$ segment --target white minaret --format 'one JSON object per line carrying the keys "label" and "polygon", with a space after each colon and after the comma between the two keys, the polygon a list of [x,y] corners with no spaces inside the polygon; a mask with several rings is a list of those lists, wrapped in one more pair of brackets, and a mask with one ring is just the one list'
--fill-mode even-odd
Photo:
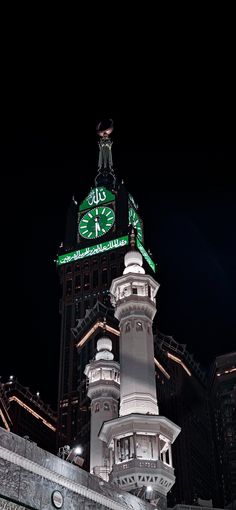
{"label": "white minaret", "polygon": [[[159,501],[159,508],[166,508],[166,495],[175,482],[174,470],[172,464],[171,446],[181,429],[168,419],[159,415],[157,401],[154,362],[154,352],[152,326],[153,319],[156,312],[156,295],[159,285],[150,275],[146,275],[142,265],[142,255],[134,249],[125,254],[125,268],[122,276],[113,280],[110,290],[112,297],[112,303],[115,308],[115,316],[120,322],[120,376],[121,380],[120,391],[120,417],[103,424],[99,437],[106,442],[108,447],[113,449],[113,465],[110,475],[110,481],[117,483],[125,490],[133,492],[138,495],[144,493],[148,499]],[[134,238],[130,243],[134,246]]]}
{"label": "white minaret", "polygon": [[122,279],[117,279],[113,281],[111,288],[112,299],[113,303],[116,308],[115,315],[120,322],[120,358],[122,375],[120,393],[120,416],[127,415],[133,413],[151,414],[158,415],[158,410],[155,377],[153,336],[152,331],[152,322],[156,312],[155,301],[155,296],[160,285],[154,281],[152,277],[146,275],[142,265],[142,255],[136,251],[130,251],[125,256],[125,267]]}
{"label": "white minaret", "polygon": [[114,356],[112,352],[112,341],[105,335],[97,341],[97,352],[94,359],[85,368],[84,372],[88,378],[88,395],[91,400],[91,422],[90,445],[90,472],[99,476],[108,482],[108,477],[111,467],[110,451],[104,442],[99,439],[98,434],[103,422],[114,419],[118,416],[118,402],[120,390],[120,368],[118,363],[114,361]]}

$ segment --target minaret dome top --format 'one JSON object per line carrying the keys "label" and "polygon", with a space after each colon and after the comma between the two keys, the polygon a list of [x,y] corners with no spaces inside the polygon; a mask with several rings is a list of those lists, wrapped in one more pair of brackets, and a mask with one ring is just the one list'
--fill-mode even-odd
{"label": "minaret dome top", "polygon": [[125,268],[123,272],[123,274],[132,273],[138,273],[145,274],[145,270],[142,266],[143,262],[143,259],[141,253],[135,250],[131,250],[125,254],[124,260]]}
{"label": "minaret dome top", "polygon": [[100,359],[107,360],[113,360],[114,358],[114,356],[112,352],[112,342],[109,338],[104,336],[99,339],[97,343],[97,351],[98,351],[95,356],[96,361],[97,360],[102,360]]}

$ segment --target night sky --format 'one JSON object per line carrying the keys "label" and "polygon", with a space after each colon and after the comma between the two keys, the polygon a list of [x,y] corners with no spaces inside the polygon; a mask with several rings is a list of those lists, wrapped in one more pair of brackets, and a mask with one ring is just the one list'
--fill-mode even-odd
{"label": "night sky", "polygon": [[[118,180],[124,179],[127,188],[139,205],[139,213],[144,221],[146,249],[150,248],[158,269],[156,277],[160,285],[157,302],[158,307],[156,324],[162,333],[173,336],[178,342],[185,344],[197,360],[207,367],[215,356],[235,349],[236,327],[236,243],[235,226],[236,212],[235,189],[235,147],[227,139],[210,137],[206,143],[206,138],[196,136],[197,129],[185,123],[183,130],[176,116],[173,123],[169,112],[165,122],[149,113],[128,118],[119,111],[104,112],[114,119],[113,146],[113,163]],[[0,362],[0,372],[4,379],[13,374],[34,392],[40,391],[42,398],[55,406],[57,395],[60,323],[58,310],[59,292],[58,276],[54,260],[64,235],[66,210],[73,194],[79,203],[84,199],[93,185],[97,169],[98,148],[95,128],[101,112],[77,116],[71,111],[67,117],[50,116],[18,124],[13,138],[7,146],[7,158],[11,166],[9,178],[8,207],[4,209],[7,227],[4,236],[5,249],[9,256],[1,264],[7,282],[9,319],[3,317],[7,332],[4,350]]]}

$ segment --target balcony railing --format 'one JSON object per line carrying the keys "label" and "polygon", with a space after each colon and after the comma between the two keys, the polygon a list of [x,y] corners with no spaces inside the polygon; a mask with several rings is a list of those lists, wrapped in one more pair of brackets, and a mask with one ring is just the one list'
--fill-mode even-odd
{"label": "balcony railing", "polygon": [[153,460],[135,459],[131,459],[126,462],[122,462],[118,464],[114,465],[112,471],[114,476],[117,473],[123,472],[127,470],[137,469],[146,470],[161,470],[169,474],[173,474],[174,476],[174,468],[166,464],[159,460]]}

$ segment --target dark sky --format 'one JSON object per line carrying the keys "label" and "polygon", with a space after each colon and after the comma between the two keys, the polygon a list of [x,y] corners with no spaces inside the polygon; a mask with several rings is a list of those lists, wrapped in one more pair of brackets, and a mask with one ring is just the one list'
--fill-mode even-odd
{"label": "dark sky", "polygon": [[[127,188],[139,205],[139,212],[144,221],[146,248],[150,248],[158,267],[157,278],[159,283],[157,324],[161,332],[173,336],[178,342],[186,344],[197,360],[206,365],[217,355],[234,349],[236,334],[236,253],[235,148],[228,137],[207,136],[208,130],[205,122],[183,122],[169,111],[160,118],[150,112],[129,116],[113,110],[106,113],[114,119],[113,148],[114,169],[119,180],[124,179]],[[22,384],[40,392],[45,401],[55,404],[57,391],[60,323],[58,311],[59,281],[54,260],[64,233],[66,210],[73,194],[80,203],[93,185],[96,173],[98,152],[95,128],[101,112],[76,115],[72,111],[66,116],[29,116],[27,122],[17,123],[14,137],[7,146],[7,159],[10,163],[8,207],[4,209],[7,227],[4,236],[7,255],[2,267],[10,296],[7,301],[9,318],[2,318],[7,330],[5,347],[0,362],[0,372],[4,378],[11,374],[16,375]],[[205,136],[198,136],[201,126]]]}

